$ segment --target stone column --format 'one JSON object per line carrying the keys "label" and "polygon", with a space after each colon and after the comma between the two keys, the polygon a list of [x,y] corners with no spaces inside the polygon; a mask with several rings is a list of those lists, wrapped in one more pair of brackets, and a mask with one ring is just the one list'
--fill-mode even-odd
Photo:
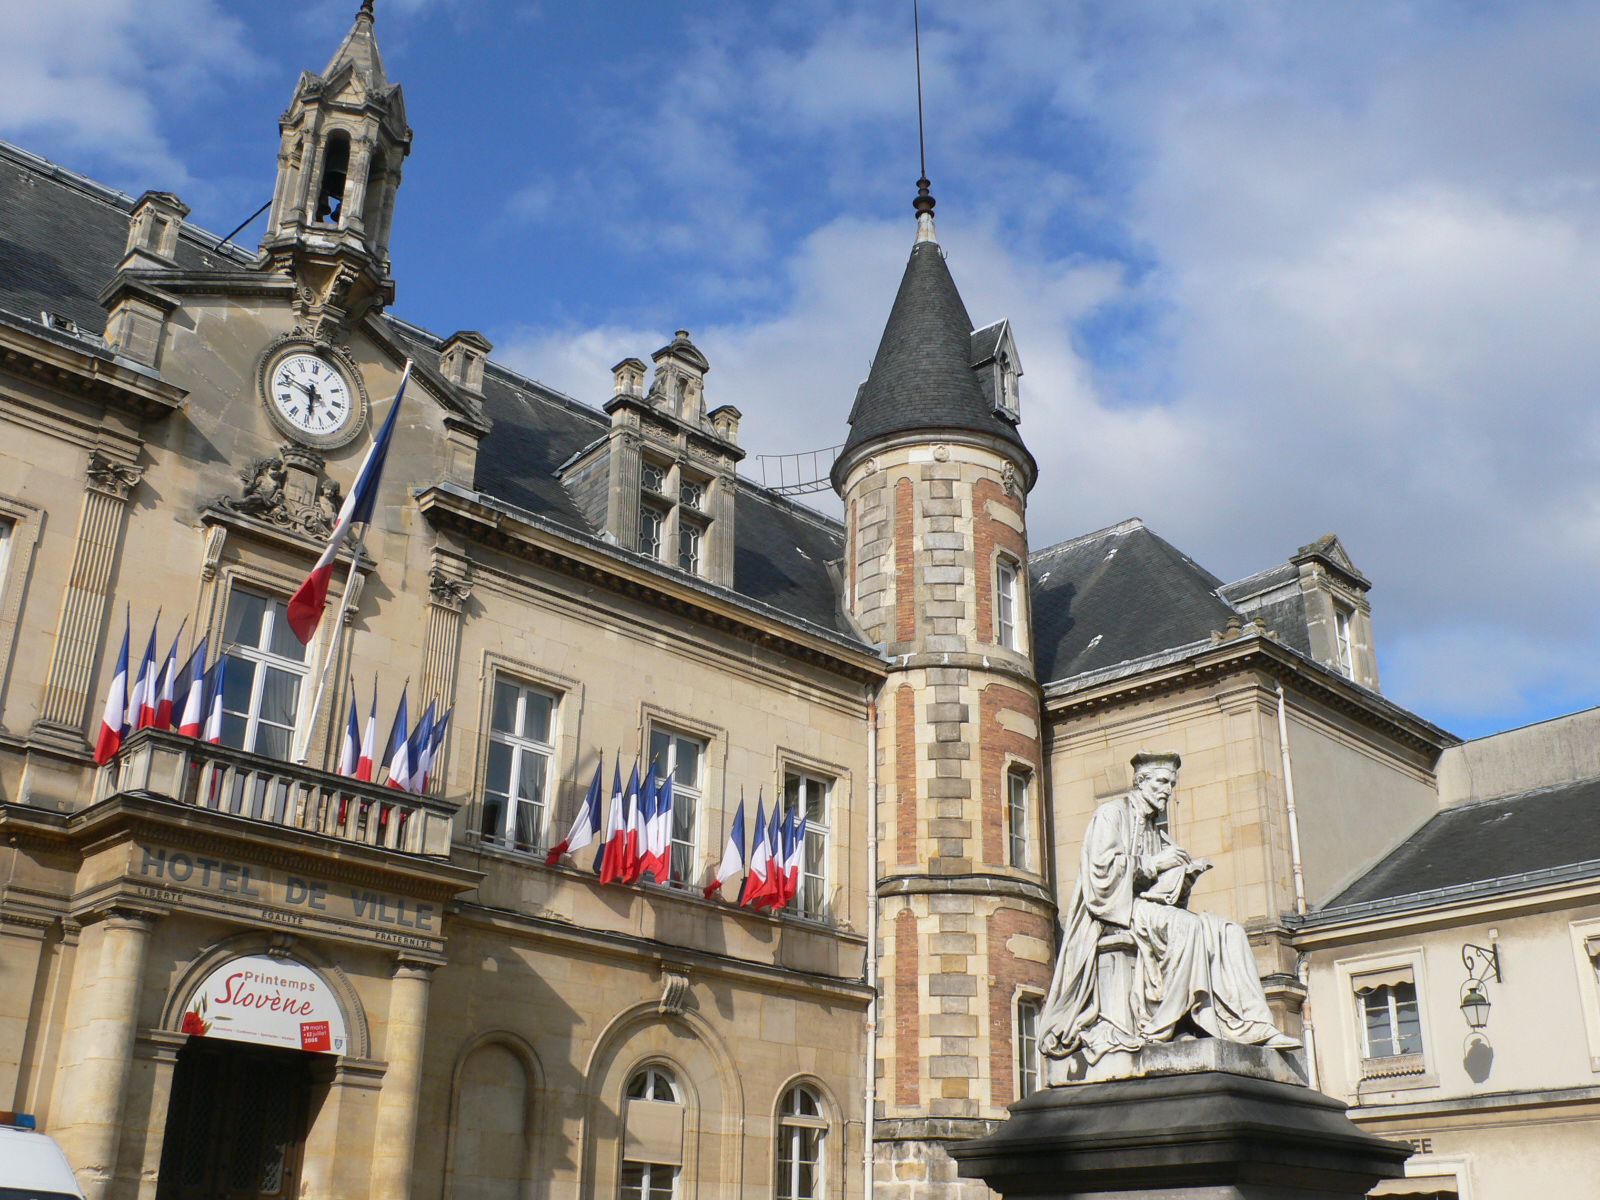
{"label": "stone column", "polygon": [[[420,704],[425,706],[429,700],[437,698],[439,717],[453,706],[464,605],[471,595],[470,564],[437,554],[430,571],[430,592]],[[442,795],[445,786],[449,731],[427,789],[431,794]]]}
{"label": "stone column", "polygon": [[114,561],[129,498],[144,469],[94,451],[87,467],[87,486],[71,574],[62,604],[49,679],[34,733],[73,750],[82,750],[91,681],[99,650]]}
{"label": "stone column", "polygon": [[402,957],[394,966],[385,1043],[387,1067],[378,1099],[372,1154],[370,1200],[409,1200],[413,1163],[430,979],[436,964]]}
{"label": "stone column", "polygon": [[87,1200],[105,1200],[114,1174],[123,1122],[123,1106],[132,1064],[139,1000],[153,918],[136,910],[112,909],[104,914],[95,979],[75,1035],[77,1053],[60,1107],[56,1110],[66,1120],[56,1122],[62,1143]]}

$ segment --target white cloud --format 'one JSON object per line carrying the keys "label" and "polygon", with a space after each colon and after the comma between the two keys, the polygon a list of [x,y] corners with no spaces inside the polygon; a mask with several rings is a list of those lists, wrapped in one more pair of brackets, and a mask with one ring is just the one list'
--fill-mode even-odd
{"label": "white cloud", "polygon": [[260,59],[242,43],[243,24],[221,12],[214,0],[165,0],[158,5],[129,0],[54,0],[50,3],[13,3],[6,7],[4,38],[0,38],[0,131],[14,138],[47,134],[79,153],[99,157],[143,177],[163,180],[163,186],[180,186],[189,176],[182,159],[161,131],[161,105],[192,103],[196,93],[216,82],[260,70]]}
{"label": "white cloud", "polygon": [[[1592,163],[1592,47],[1600,13],[1559,3],[1463,8],[1449,5],[1058,5],[1051,3],[934,7],[924,50],[942,170],[980,203],[940,219],[953,270],[976,320],[1012,317],[1026,368],[1024,433],[1043,470],[1029,513],[1036,546],[1136,513],[1225,577],[1253,571],[1336,529],[1370,577],[1390,694],[1439,715],[1518,721],[1541,702],[1580,703],[1600,692],[1600,637],[1592,597],[1600,580],[1600,338],[1600,177]],[[726,223],[744,255],[777,244],[751,188],[772,185],[735,152],[752,133],[839,147],[816,163],[837,194],[875,194],[884,181],[879,124],[904,119],[906,39],[874,13],[808,6],[816,31],[702,54],[664,89],[657,130],[670,130],[688,169],[645,168],[667,206],[693,187],[713,195],[676,208],[683,241],[716,244]],[[778,313],[695,333],[714,361],[711,391],[745,410],[745,443],[762,453],[807,449],[843,440],[843,416],[879,335],[909,242],[910,224],[833,219],[780,257],[789,298]],[[1131,316],[1125,361],[1083,353],[1104,319]],[[1089,254],[1061,236],[1062,222],[1105,234]],[[727,270],[718,245],[693,290]]]}

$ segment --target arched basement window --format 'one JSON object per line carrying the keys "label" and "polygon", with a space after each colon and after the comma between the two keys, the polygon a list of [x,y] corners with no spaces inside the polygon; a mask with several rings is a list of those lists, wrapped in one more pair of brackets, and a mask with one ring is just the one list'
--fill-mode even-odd
{"label": "arched basement window", "polygon": [[330,135],[325,153],[322,179],[315,209],[315,220],[320,223],[339,224],[341,220],[350,156],[350,140],[348,134],[342,131],[335,131]]}

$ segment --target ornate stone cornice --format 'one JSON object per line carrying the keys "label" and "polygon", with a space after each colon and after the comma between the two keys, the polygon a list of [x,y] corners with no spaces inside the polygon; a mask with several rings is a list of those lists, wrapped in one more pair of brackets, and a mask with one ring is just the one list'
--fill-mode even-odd
{"label": "ornate stone cornice", "polygon": [[451,529],[470,540],[751,643],[770,652],[800,661],[863,684],[880,682],[886,675],[886,664],[867,647],[852,648],[841,635],[814,633],[762,612],[743,598],[714,592],[625,559],[622,553],[598,543],[586,544],[567,534],[546,528],[536,515],[514,512],[449,485],[436,485],[421,492],[417,499],[422,512],[434,524]]}
{"label": "ornate stone cornice", "polygon": [[7,315],[0,315],[0,369],[54,391],[79,399],[110,405],[146,419],[159,419],[179,409],[189,393],[166,382],[157,375],[115,355],[108,347],[96,346]]}

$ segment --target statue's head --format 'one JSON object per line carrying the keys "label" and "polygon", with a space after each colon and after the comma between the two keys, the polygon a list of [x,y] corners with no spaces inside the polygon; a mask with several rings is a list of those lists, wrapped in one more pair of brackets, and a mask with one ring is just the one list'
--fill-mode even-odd
{"label": "statue's head", "polygon": [[1131,793],[1149,813],[1156,814],[1165,810],[1175,790],[1181,758],[1176,752],[1142,752],[1132,757],[1133,779]]}

